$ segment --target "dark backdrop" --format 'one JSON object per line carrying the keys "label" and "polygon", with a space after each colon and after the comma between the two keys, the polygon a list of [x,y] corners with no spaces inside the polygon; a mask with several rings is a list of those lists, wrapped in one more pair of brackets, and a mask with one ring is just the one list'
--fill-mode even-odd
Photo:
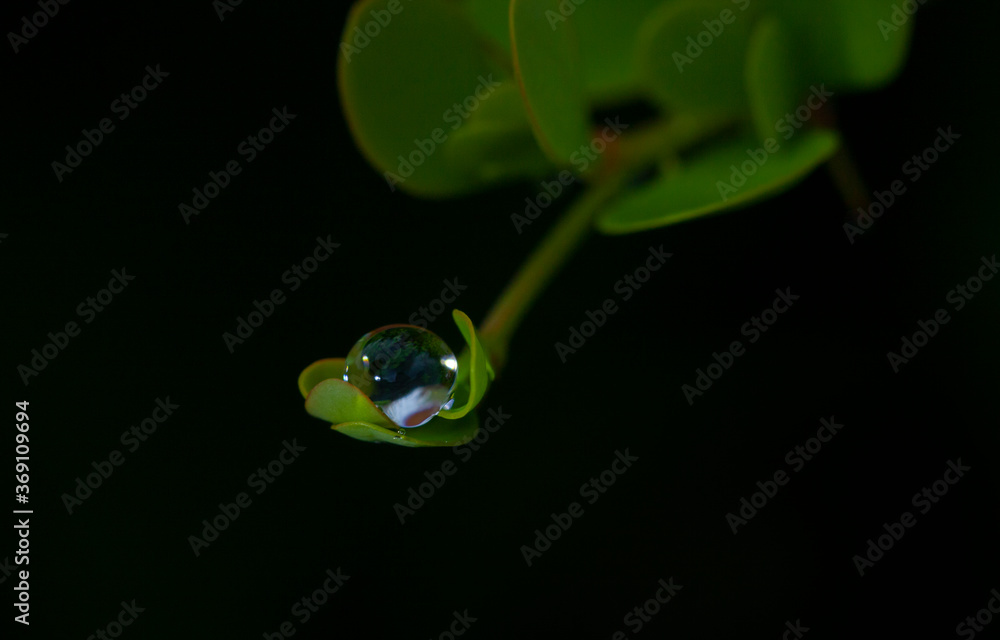
{"label": "dark backdrop", "polygon": [[[990,283],[896,374],[885,356],[918,328],[998,247],[995,189],[995,57],[989,53],[998,12],[991,3],[931,4],[919,10],[911,60],[899,80],[881,92],[838,99],[841,127],[869,187],[885,189],[944,126],[963,137],[853,246],[843,233],[844,207],[826,172],[818,171],[787,194],[742,211],[644,234],[590,239],[531,312],[513,343],[509,365],[482,404],[511,416],[477,451],[416,450],[351,441],[305,413],[295,383],[300,369],[317,358],[344,355],[361,333],[399,321],[436,298],[448,278],[467,286],[456,305],[477,321],[570,199],[564,198],[518,236],[509,218],[537,188],[528,184],[452,201],[424,202],[395,192],[362,160],[344,125],[334,82],[337,44],[347,7],[304,2],[244,2],[220,21],[210,1],[151,6],[69,3],[26,44],[3,53],[5,107],[0,259],[4,266],[4,410],[14,419],[14,401],[30,401],[31,631],[38,638],[85,638],[115,621],[124,603],[144,609],[122,635],[131,638],[262,638],[288,621],[297,638],[345,637],[438,638],[467,609],[470,638],[648,636],[777,638],[798,623],[809,637],[948,637],[1000,587],[996,396],[1000,283]],[[680,391],[786,286],[801,299],[691,407]],[[563,365],[553,347],[660,245],[674,257]],[[177,207],[237,154],[237,145],[284,107],[297,118],[188,225]],[[111,112],[112,100],[141,81],[148,64],[170,74],[75,169],[58,181],[51,165]],[[816,435],[822,417],[845,427],[734,535],[725,517],[786,464],[785,453]],[[252,336],[230,353],[222,337],[277,287],[288,297]],[[861,577],[853,560],[907,510],[917,523]],[[188,541],[242,491],[252,503],[196,557]],[[529,567],[521,550],[575,501],[585,512]],[[402,525],[393,508],[450,459],[458,470]],[[327,236],[341,247],[295,292],[281,277]],[[27,385],[16,371],[72,320],[82,329]],[[971,469],[924,515],[910,501],[958,459]],[[69,514],[64,497],[117,450],[125,461]],[[626,451],[638,460],[592,505],[579,490]],[[88,324],[76,308],[106,286],[115,269],[135,278]],[[286,441],[305,448],[260,495],[248,478],[279,455]],[[158,399],[178,406],[134,452],[119,438],[152,414]],[[292,608],[338,570],[350,579],[305,621]],[[656,595],[660,578],[683,588],[639,630],[625,616]],[[5,33],[38,7],[16,0],[2,23]],[[460,340],[447,317],[429,325],[454,345]],[[14,600],[7,560],[3,574],[5,601]]]}

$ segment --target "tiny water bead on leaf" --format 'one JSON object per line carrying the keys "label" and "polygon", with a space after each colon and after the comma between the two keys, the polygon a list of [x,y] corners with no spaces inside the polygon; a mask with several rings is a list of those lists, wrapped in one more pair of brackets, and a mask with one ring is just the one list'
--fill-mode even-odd
{"label": "tiny water bead on leaf", "polygon": [[454,401],[452,397],[457,379],[458,360],[446,343],[433,332],[416,326],[397,324],[379,328],[366,334],[356,343],[347,356],[342,380],[359,389],[397,425],[407,428],[418,427],[428,422],[441,411],[450,408]]}
{"label": "tiny water bead on leaf", "polygon": [[[348,359],[329,357],[320,359],[307,366],[299,375],[298,388],[305,401],[305,412],[330,424],[333,430],[357,440],[409,447],[454,447],[471,441],[478,432],[478,419],[475,410],[495,374],[488,361],[488,355],[478,337],[476,329],[469,316],[454,308],[452,316],[467,346],[455,360],[454,370],[450,359],[444,356],[445,367],[455,372],[453,394],[455,407],[451,408],[451,400],[433,409],[441,411],[417,429],[405,428],[395,422],[362,390],[344,378],[348,368]],[[370,366],[374,359],[369,355],[369,371],[371,382],[375,382]],[[409,325],[393,325],[382,329],[405,327],[419,329]],[[429,332],[422,332],[434,337],[439,345],[445,343]],[[383,331],[377,330],[370,333],[366,338]],[[364,375],[358,384],[365,384]],[[443,351],[450,354],[446,344]],[[362,372],[364,361],[361,353]]]}

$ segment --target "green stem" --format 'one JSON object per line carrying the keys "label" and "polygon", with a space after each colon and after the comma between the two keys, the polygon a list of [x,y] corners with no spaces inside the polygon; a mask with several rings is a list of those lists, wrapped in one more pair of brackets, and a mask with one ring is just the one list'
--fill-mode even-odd
{"label": "green stem", "polygon": [[496,302],[480,327],[480,337],[493,362],[495,369],[502,368],[510,337],[532,304],[590,230],[594,215],[601,210],[602,206],[618,194],[625,182],[625,172],[617,172],[611,176],[589,188],[556,224],[518,272]]}
{"label": "green stem", "polygon": [[846,146],[846,142],[842,141],[840,146],[833,156],[827,161],[827,167],[836,187],[840,193],[844,203],[849,209],[849,217],[856,218],[856,209],[866,209],[870,203],[867,189],[854,161]]}
{"label": "green stem", "polygon": [[527,311],[592,228],[594,218],[608,202],[618,196],[636,172],[659,159],[675,154],[692,145],[716,134],[733,124],[730,118],[702,118],[697,120],[678,117],[669,122],[655,124],[646,129],[623,136],[616,154],[609,150],[607,163],[594,183],[554,226],[511,281],[480,326],[479,335],[497,373],[504,366],[509,340]]}

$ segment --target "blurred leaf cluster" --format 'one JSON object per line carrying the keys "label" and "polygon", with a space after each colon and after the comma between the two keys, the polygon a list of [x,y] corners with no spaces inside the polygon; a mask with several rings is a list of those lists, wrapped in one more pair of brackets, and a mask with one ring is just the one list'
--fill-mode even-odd
{"label": "blurred leaf cluster", "polygon": [[[472,193],[512,180],[536,181],[567,168],[587,182],[625,166],[649,178],[608,205],[594,222],[605,233],[628,233],[737,207],[786,188],[832,155],[840,142],[835,131],[815,126],[816,98],[875,88],[891,80],[905,62],[911,20],[890,31],[881,28],[893,13],[893,0],[541,0],[362,0],[354,5],[342,37],[339,70],[340,93],[349,127],[366,158],[393,186],[423,197],[444,197]],[[639,126],[630,126],[613,153],[598,141],[602,115],[639,103],[652,106],[656,116]]]}

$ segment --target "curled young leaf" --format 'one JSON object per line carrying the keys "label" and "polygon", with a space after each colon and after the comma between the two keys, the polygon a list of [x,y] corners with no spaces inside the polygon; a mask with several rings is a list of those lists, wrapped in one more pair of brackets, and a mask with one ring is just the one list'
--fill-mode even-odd
{"label": "curled young leaf", "polygon": [[334,425],[333,429],[348,436],[362,441],[388,443],[408,447],[451,447],[461,445],[473,439],[478,431],[478,414],[471,413],[460,420],[447,421],[435,418],[418,430],[394,430],[364,422],[351,422]]}
{"label": "curled young leaf", "polygon": [[441,411],[439,417],[451,420],[462,418],[474,409],[484,395],[490,382],[495,376],[486,351],[476,334],[475,327],[470,318],[460,310],[454,309],[452,315],[467,344],[467,348],[458,357],[458,378],[455,390],[455,404],[452,409]]}
{"label": "curled young leaf", "polygon": [[298,387],[305,400],[306,411],[311,415],[331,423],[333,429],[356,439],[372,442],[383,442],[410,447],[455,446],[471,440],[478,431],[478,418],[473,410],[482,398],[494,373],[469,317],[457,309],[453,313],[453,317],[468,346],[458,358],[458,375],[455,388],[455,408],[441,412],[419,427],[403,428],[392,421],[385,412],[357,387],[344,380],[347,361],[342,358],[329,358],[318,360],[304,369],[298,379]]}
{"label": "curled young leaf", "polygon": [[298,387],[304,399],[314,387],[324,380],[333,378],[342,379],[345,370],[346,362],[345,358],[329,358],[319,360],[311,364],[302,371],[298,380]]}

